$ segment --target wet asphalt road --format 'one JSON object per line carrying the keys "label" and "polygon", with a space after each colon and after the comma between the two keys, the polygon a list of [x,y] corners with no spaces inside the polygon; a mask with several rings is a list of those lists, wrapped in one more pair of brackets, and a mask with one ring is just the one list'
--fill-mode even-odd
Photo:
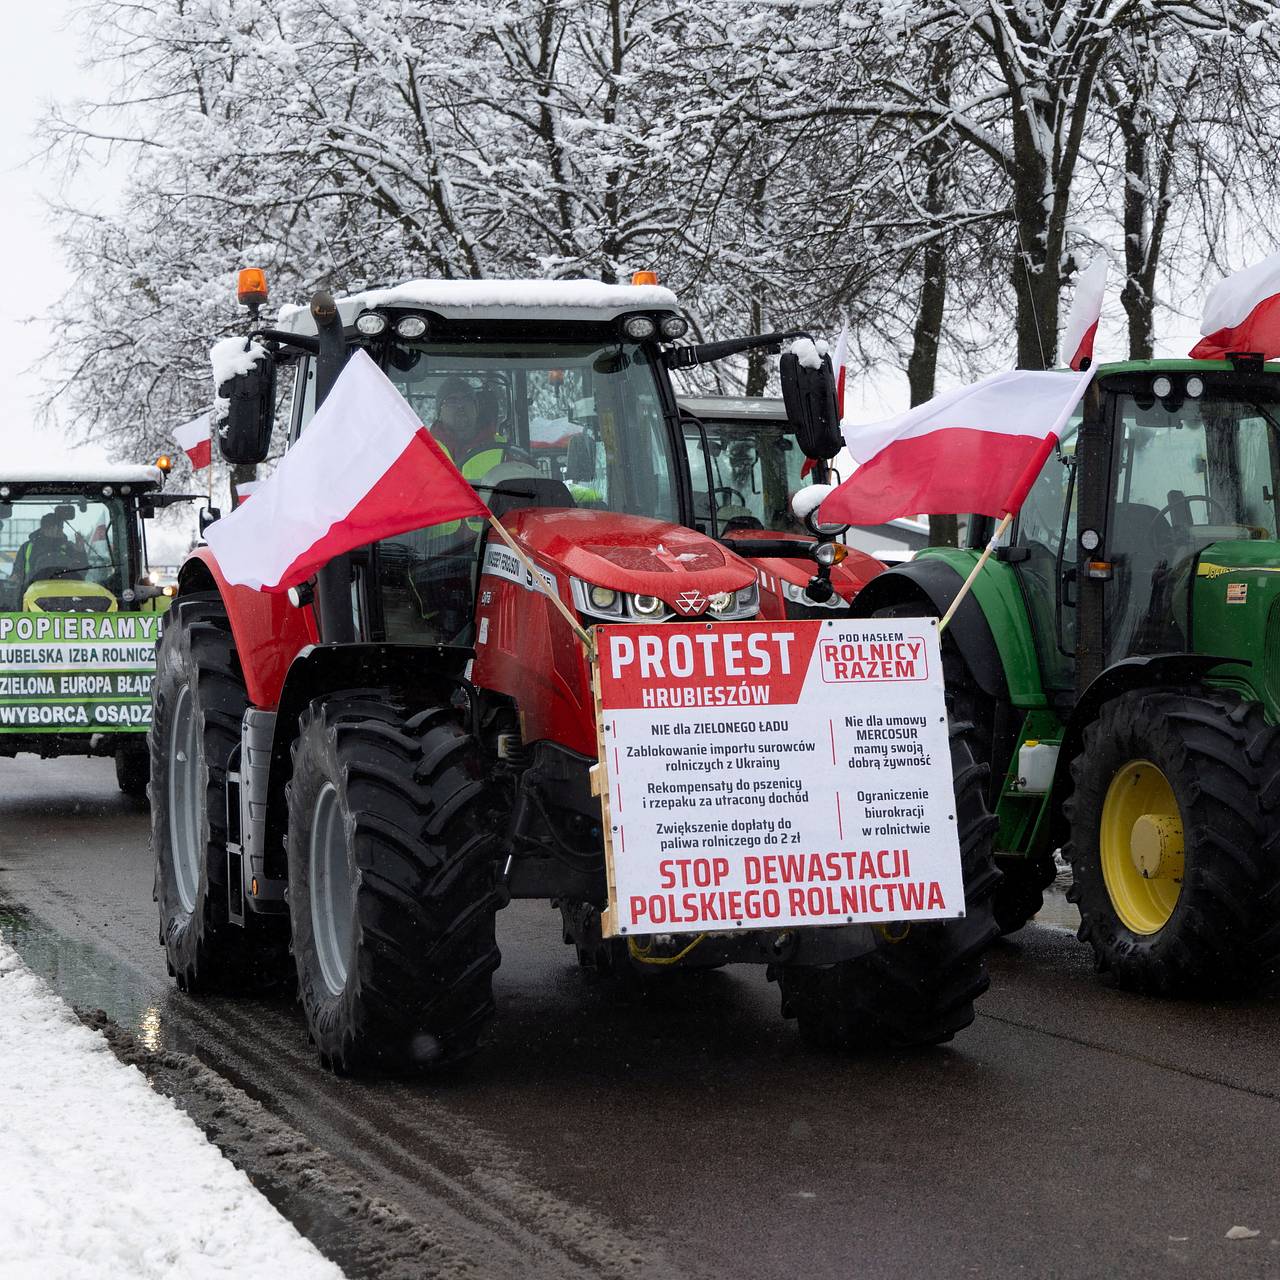
{"label": "wet asphalt road", "polygon": [[[547,906],[517,903],[500,918],[499,1018],[486,1051],[461,1077],[438,1083],[354,1082],[332,1078],[314,1065],[299,1014],[288,1002],[185,998],[172,988],[156,938],[145,808],[118,797],[110,761],[0,761],[0,929],[70,1002],[105,1011],[148,1044],[194,1054],[317,1146],[336,1155],[355,1182],[427,1227],[436,1245],[422,1256],[421,1275],[518,1276],[908,1277],[921,1276],[1247,1276],[1280,1272],[1280,1003],[1261,1000],[1214,1006],[1140,1000],[1101,987],[1069,930],[1034,924],[992,955],[993,984],[975,1025],[944,1050],[858,1059],[812,1056],[778,1015],[776,990],[754,969],[694,976],[632,1001],[578,973]],[[1224,1238],[1238,1224],[1261,1232],[1249,1241]]]}

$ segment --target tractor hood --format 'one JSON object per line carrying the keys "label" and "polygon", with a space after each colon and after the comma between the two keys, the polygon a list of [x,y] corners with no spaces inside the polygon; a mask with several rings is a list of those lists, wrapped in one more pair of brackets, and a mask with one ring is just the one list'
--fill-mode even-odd
{"label": "tractor hood", "polygon": [[684,591],[695,588],[704,595],[742,589],[756,580],[753,567],[706,536],[674,523],[602,510],[525,508],[511,512],[503,518],[503,523],[530,551],[582,581],[629,593],[655,596],[670,605]]}

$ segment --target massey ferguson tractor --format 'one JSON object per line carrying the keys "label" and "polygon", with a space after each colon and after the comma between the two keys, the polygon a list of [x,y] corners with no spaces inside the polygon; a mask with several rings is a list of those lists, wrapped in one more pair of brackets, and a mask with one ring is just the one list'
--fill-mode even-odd
{"label": "massey ferguson tractor", "polygon": [[783,402],[771,397],[680,397],[686,453],[690,467],[696,525],[753,562],[758,571],[762,618],[804,618],[845,616],[854,595],[885,566],[875,558],[834,540],[843,530],[823,531],[839,559],[831,565],[829,576],[816,578],[810,553],[818,528],[805,525],[791,512],[791,497],[808,483],[806,467],[813,467],[798,445]]}
{"label": "massey ferguson tractor", "polygon": [[[1240,988],[1270,976],[1280,953],[1280,589],[1280,366],[1242,355],[1223,361],[1164,360],[1101,365],[1077,418],[1036,481],[1005,543],[980,573],[950,626],[943,656],[955,714],[974,724],[980,757],[990,766],[990,801],[998,816],[997,858],[1005,874],[994,899],[1001,931],[1016,931],[1039,909],[1060,846],[1071,864],[1082,939],[1091,945],[1098,968],[1126,987],[1158,993]],[[854,612],[881,615],[938,614],[953,600],[990,534],[990,521],[977,520],[970,550],[930,548],[873,581],[858,598]]]}
{"label": "massey ferguson tractor", "polygon": [[[335,1070],[410,1069],[449,1062],[470,1054],[493,1011],[492,977],[499,964],[494,917],[512,898],[543,899],[559,909],[564,938],[587,964],[642,971],[738,962],[768,964],[806,1038],[844,1048],[941,1042],[969,1023],[986,981],[982,953],[995,932],[989,899],[995,882],[984,770],[974,764],[965,724],[950,736],[968,912],[945,922],[807,929],[713,935],[681,961],[678,938],[601,938],[607,895],[601,806],[588,776],[599,756],[590,664],[572,630],[525,567],[480,521],[422,528],[336,557],[289,597],[228,586],[210,549],[199,547],[185,565],[159,648],[151,748],[155,893],[170,969],[183,991],[258,990],[296,974],[297,990],[321,1061]],[[272,432],[277,371],[294,377],[289,442],[298,441],[353,351],[363,349],[383,369],[581,624],[753,619],[760,608],[756,569],[697,528],[671,371],[759,347],[779,348],[786,334],[681,346],[688,325],[671,293],[651,283],[419,281],[282,311],[275,326],[253,329],[266,357],[219,388],[230,405],[219,445],[231,463],[262,461]],[[809,367],[788,352],[781,372],[802,450],[830,458],[839,441],[829,360]],[[262,282],[241,292],[255,309],[266,297]]]}

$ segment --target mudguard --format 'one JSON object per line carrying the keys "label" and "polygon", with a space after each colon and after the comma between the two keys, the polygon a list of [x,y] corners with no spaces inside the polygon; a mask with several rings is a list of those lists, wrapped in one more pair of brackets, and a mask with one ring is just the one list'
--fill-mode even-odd
{"label": "mudguard", "polygon": [[[950,564],[938,557],[919,557],[903,565],[894,567],[868,581],[855,598],[852,611],[855,617],[871,617],[877,609],[900,604],[921,604],[923,613],[940,616],[945,612],[963,584],[963,576]],[[963,601],[948,626],[948,633],[957,646],[975,680],[984,693],[1000,701],[1010,701],[1010,693],[999,649],[986,616],[976,596],[971,592]]]}

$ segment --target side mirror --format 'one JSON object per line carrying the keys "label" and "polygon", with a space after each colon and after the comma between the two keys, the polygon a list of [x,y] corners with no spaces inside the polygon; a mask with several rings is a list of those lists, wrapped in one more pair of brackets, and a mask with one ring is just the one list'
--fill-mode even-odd
{"label": "side mirror", "polygon": [[221,512],[219,508],[208,505],[200,509],[198,516],[198,523],[201,536],[203,536],[210,525],[221,519]]}
{"label": "side mirror", "polygon": [[572,482],[592,482],[596,476],[596,452],[594,442],[585,431],[568,437],[565,469],[565,479]]}
{"label": "side mirror", "polygon": [[780,379],[786,413],[802,450],[808,458],[821,461],[834,457],[843,446],[832,366],[829,356],[823,355],[817,368],[802,364],[795,351],[788,351],[780,357]]}
{"label": "side mirror", "polygon": [[276,369],[274,360],[264,349],[261,355],[246,372],[237,373],[219,383],[217,389],[219,399],[226,402],[225,416],[217,425],[217,434],[221,453],[226,461],[234,465],[255,465],[267,459],[275,411],[276,387]]}

